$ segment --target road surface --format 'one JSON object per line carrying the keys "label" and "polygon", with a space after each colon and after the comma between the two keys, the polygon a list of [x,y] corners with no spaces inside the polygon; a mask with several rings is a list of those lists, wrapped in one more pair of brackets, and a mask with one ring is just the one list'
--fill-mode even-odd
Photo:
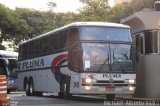
{"label": "road surface", "polygon": [[93,96],[94,97],[82,96],[73,96],[73,99],[71,100],[65,100],[61,98],[57,97],[59,96],[54,96],[51,94],[44,94],[44,96],[37,97],[35,96],[26,96],[24,92],[11,92],[11,93],[7,95],[10,97],[10,106],[104,106],[104,104],[105,98],[101,97],[97,97]]}

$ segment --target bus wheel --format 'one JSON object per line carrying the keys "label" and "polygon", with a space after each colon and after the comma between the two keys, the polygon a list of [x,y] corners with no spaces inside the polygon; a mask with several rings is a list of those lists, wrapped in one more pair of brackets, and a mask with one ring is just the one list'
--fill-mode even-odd
{"label": "bus wheel", "polygon": [[115,94],[107,94],[106,97],[106,99],[110,101],[114,100],[115,96]]}
{"label": "bus wheel", "polygon": [[26,83],[25,84],[25,92],[27,96],[30,96],[29,87],[29,82],[28,82]]}
{"label": "bus wheel", "polygon": [[60,92],[58,94],[60,98],[63,98],[64,96],[64,80],[65,79],[61,78],[60,83]]}
{"label": "bus wheel", "polygon": [[72,98],[72,94],[69,93],[69,84],[65,83],[64,86],[64,99],[71,99]]}
{"label": "bus wheel", "polygon": [[60,84],[60,89],[59,96],[64,98],[65,99],[70,99],[72,95],[70,94],[68,89],[66,88],[69,87],[68,84],[67,84],[65,79],[61,79]]}
{"label": "bus wheel", "polygon": [[30,80],[26,85],[26,95],[29,96],[33,96],[34,94],[34,87],[33,80]]}

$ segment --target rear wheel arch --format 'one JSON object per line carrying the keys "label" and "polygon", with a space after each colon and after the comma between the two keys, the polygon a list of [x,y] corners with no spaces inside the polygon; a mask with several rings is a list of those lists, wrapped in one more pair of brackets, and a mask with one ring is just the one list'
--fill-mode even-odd
{"label": "rear wheel arch", "polygon": [[29,78],[29,81],[33,81],[33,77],[31,75]]}

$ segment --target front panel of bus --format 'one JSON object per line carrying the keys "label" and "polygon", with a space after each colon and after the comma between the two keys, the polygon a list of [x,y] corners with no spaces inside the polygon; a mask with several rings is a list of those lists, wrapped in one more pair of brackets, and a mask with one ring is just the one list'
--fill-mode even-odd
{"label": "front panel of bus", "polygon": [[69,51],[69,63],[70,69],[76,72],[80,72],[79,84],[80,82],[80,93],[85,94],[104,94],[108,93],[113,94],[113,93],[126,94],[133,94],[135,89],[135,79],[136,79],[134,67],[132,48],[132,42],[129,28],[111,27],[96,27],[98,26],[91,27],[89,26],[79,27],[79,37],[80,41],[72,46]]}

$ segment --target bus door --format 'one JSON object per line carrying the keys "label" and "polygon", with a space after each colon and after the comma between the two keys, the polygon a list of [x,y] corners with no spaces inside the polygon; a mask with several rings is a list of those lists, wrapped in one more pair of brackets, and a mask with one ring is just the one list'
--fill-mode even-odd
{"label": "bus door", "polygon": [[68,55],[69,53],[69,69],[73,71],[74,73],[75,74],[71,74],[71,84],[74,84],[70,86],[72,87],[71,88],[73,92],[77,92],[79,89],[79,82],[80,74],[79,73],[81,69],[82,71],[82,64],[83,66],[82,61],[82,50],[80,42],[79,44],[77,44],[70,48]]}

